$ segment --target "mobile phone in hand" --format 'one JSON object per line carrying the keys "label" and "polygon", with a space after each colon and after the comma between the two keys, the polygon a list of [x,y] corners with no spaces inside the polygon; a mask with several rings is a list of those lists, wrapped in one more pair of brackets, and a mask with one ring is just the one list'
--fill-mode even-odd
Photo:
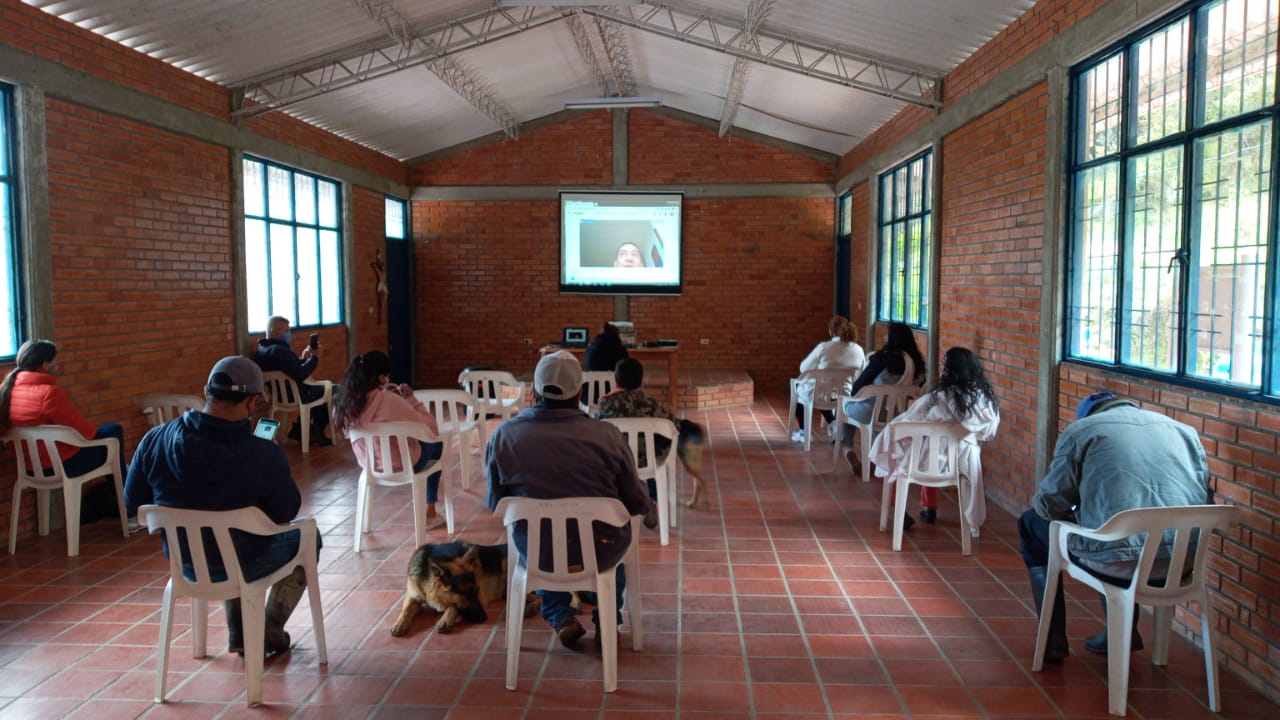
{"label": "mobile phone in hand", "polygon": [[268,418],[259,419],[254,431],[254,435],[265,440],[273,441],[280,424],[278,420]]}
{"label": "mobile phone in hand", "polygon": [[319,333],[311,333],[309,337],[309,346],[313,351],[319,347]]}

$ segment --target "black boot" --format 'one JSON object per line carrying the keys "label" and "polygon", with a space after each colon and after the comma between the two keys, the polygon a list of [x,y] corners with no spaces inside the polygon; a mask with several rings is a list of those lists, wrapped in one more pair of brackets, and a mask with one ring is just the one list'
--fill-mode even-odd
{"label": "black boot", "polygon": [[[1060,665],[1070,653],[1068,642],[1065,632],[1065,599],[1062,583],[1058,583],[1043,661],[1049,664]],[[1042,608],[1047,580],[1047,567],[1043,566],[1027,567],[1032,592],[1038,617],[1042,614]]]}
{"label": "black boot", "polygon": [[266,613],[264,651],[267,656],[288,651],[291,646],[291,639],[284,626],[306,589],[306,581],[305,570],[300,566],[296,566],[291,574],[273,585],[266,603]]}
{"label": "black boot", "polygon": [[[1084,643],[1086,650],[1098,654],[1108,654],[1108,632],[1105,627],[1099,634],[1086,638]],[[1140,651],[1145,647],[1138,630],[1139,614],[1137,606],[1135,605],[1133,617],[1131,643],[1130,652]],[[1100,596],[1104,625],[1107,620],[1107,603],[1105,594]]]}
{"label": "black boot", "polygon": [[233,652],[243,656],[244,652],[243,630],[241,612],[241,606],[239,598],[224,601],[224,611],[228,633],[228,652]]}

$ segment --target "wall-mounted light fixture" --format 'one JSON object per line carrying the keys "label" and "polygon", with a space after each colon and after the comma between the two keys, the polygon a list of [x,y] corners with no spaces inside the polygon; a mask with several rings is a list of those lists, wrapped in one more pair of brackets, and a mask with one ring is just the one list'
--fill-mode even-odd
{"label": "wall-mounted light fixture", "polygon": [[607,109],[657,107],[662,106],[662,98],[658,96],[625,96],[621,97],[578,98],[565,100],[564,105],[565,110],[584,109]]}

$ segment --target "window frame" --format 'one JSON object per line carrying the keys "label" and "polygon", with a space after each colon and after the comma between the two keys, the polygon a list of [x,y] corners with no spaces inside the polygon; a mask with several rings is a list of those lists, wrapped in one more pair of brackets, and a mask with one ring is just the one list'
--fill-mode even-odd
{"label": "window frame", "polygon": [[[1205,120],[1207,50],[1205,17],[1211,7],[1231,0],[1200,0],[1167,14],[1086,58],[1069,71],[1069,103],[1064,174],[1067,201],[1063,250],[1063,299],[1062,346],[1063,360],[1180,386],[1280,405],[1280,359],[1274,355],[1280,335],[1280,295],[1276,257],[1280,242],[1280,100],[1280,47],[1273,47],[1270,63],[1271,103],[1212,120]],[[1255,126],[1270,134],[1268,184],[1258,190],[1269,194],[1261,206],[1270,215],[1258,238],[1268,257],[1259,274],[1267,289],[1258,302],[1262,315],[1253,322],[1260,330],[1257,386],[1227,379],[1217,379],[1195,369],[1191,354],[1197,352],[1195,317],[1201,313],[1193,306],[1203,274],[1220,265],[1202,263],[1198,254],[1205,237],[1199,226],[1199,193],[1205,178],[1197,175],[1198,143],[1207,139],[1228,138],[1233,130],[1244,132]],[[1130,192],[1130,167],[1134,160],[1152,157],[1169,148],[1180,148],[1179,235],[1169,261],[1180,269],[1174,301],[1172,370],[1139,364],[1131,351],[1135,286],[1131,255],[1136,253],[1137,241],[1130,225],[1139,226]],[[1079,199],[1082,171],[1110,165],[1116,166],[1115,252],[1110,311],[1111,330],[1109,359],[1082,354],[1088,350],[1077,346],[1077,332],[1085,327],[1076,306],[1081,241],[1079,223],[1083,207]],[[1143,116],[1135,66],[1141,44],[1185,21],[1182,128],[1154,139],[1139,139],[1135,122]],[[1119,105],[1119,150],[1083,160],[1087,136],[1082,123],[1089,108],[1082,96],[1082,78],[1114,57],[1121,59]],[[1248,265],[1239,261],[1226,267],[1239,268]],[[1237,233],[1235,239],[1248,239],[1247,234]]]}
{"label": "window frame", "polygon": [[[265,296],[268,312],[262,313],[253,308],[246,293],[247,328],[254,334],[264,332],[267,317],[277,315],[287,317],[294,327],[317,327],[329,325],[341,325],[346,322],[345,251],[344,189],[342,181],[245,153],[242,159],[244,170],[241,184],[245,199],[242,221],[245,229],[244,246],[246,269],[256,262],[266,262],[264,273],[267,285]],[[273,226],[287,227],[292,241],[290,255],[294,275],[293,306],[286,312],[275,306],[273,260]],[[314,311],[315,323],[302,321],[302,279],[299,271],[298,232],[300,228],[314,233],[315,306]],[[287,173],[289,219],[272,217],[271,183],[270,175],[272,169]],[[261,199],[261,215],[249,214],[248,166],[251,162],[262,166]],[[310,211],[313,222],[299,221],[298,177],[309,178],[313,184]],[[248,224],[252,221],[264,223],[263,242],[266,256],[250,257]],[[333,226],[322,224],[321,184],[333,186]],[[323,233],[333,233],[335,237],[331,268],[336,277],[329,280],[326,266]],[[337,289],[331,312],[324,299],[325,288],[330,285]],[[255,273],[248,271],[246,280]]]}
{"label": "window frame", "polygon": [[[924,148],[876,176],[877,207],[876,212],[876,284],[875,317],[877,322],[902,322],[915,329],[927,332],[931,319],[930,306],[933,242],[933,171],[933,146]],[[887,245],[886,229],[902,227],[905,234],[912,223],[919,221],[920,237],[914,244],[910,237],[904,237],[902,258],[896,257],[895,248]],[[920,163],[920,208],[916,212],[911,209],[912,167]],[[904,171],[906,176],[902,191],[905,211],[898,214],[897,175]],[[919,275],[912,288],[908,276],[913,260],[913,248],[918,256]],[[894,294],[901,287],[901,302],[896,302]],[[916,316],[910,313],[913,291]],[[895,314],[894,306],[901,304],[900,315]],[[886,191],[886,182],[895,186],[892,191]]]}
{"label": "window frame", "polygon": [[0,362],[9,362],[15,359],[19,348],[27,338],[27,307],[24,283],[22,234],[24,229],[20,187],[21,175],[19,164],[17,113],[17,87],[0,81],[0,143],[0,182],[0,202],[4,202],[9,210],[8,237],[0,237],[0,251],[5,253],[12,269],[10,285],[0,291],[8,294],[12,307],[12,329],[13,353],[0,353]]}

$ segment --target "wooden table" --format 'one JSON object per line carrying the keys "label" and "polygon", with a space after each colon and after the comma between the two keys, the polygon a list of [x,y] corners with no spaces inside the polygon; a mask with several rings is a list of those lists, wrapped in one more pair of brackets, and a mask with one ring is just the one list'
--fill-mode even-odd
{"label": "wooden table", "polygon": [[[677,412],[678,384],[678,363],[677,356],[678,346],[643,347],[639,346],[627,346],[628,356],[638,360],[647,367],[653,362],[665,360],[668,376],[668,407],[673,412]],[[563,348],[557,345],[547,345],[540,349],[540,357],[549,353],[564,349],[572,353],[582,362],[586,349],[581,347]]]}

